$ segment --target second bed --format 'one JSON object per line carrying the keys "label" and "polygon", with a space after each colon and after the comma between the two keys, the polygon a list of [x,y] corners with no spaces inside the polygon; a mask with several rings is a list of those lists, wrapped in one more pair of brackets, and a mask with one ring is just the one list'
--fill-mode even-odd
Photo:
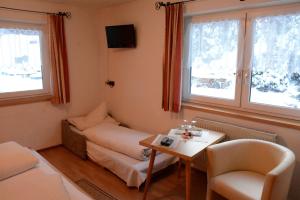
{"label": "second bed", "polygon": [[[71,124],[66,121],[63,124],[63,135],[68,135],[68,137],[63,137],[63,142],[65,146],[83,158],[84,158],[86,153],[89,158],[98,164],[106,168],[125,181],[128,187],[140,187],[146,179],[146,176],[149,163],[149,156],[151,152],[150,150],[137,144],[139,141],[152,135],[146,133],[120,126],[117,124],[106,120],[106,121],[88,129],[81,131]],[[153,172],[154,173],[167,167],[177,161],[176,157],[165,154],[159,153],[156,156]],[[81,146],[77,144],[81,142]],[[72,139],[72,142],[68,141]],[[80,151],[77,149],[83,149]]]}

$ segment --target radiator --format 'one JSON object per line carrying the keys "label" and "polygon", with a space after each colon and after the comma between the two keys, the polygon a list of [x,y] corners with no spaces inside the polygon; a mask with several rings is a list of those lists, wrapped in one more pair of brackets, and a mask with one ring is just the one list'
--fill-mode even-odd
{"label": "radiator", "polygon": [[198,118],[194,118],[195,121],[197,121],[197,126],[201,128],[212,130],[219,132],[222,132],[226,134],[226,140],[230,140],[246,138],[251,139],[259,139],[268,141],[272,142],[276,142],[276,139],[277,135],[273,133],[270,133],[253,129],[239,126],[228,123],[221,122],[215,121],[210,120],[197,117]]}
{"label": "radiator", "polygon": [[[242,138],[255,139],[259,139],[276,143],[277,136],[276,134],[262,131],[244,127],[239,126],[228,123],[210,120],[198,117],[197,117],[192,120],[198,121],[197,122],[197,126],[201,128],[215,131],[225,133],[226,135],[225,140],[244,139]],[[194,161],[193,166],[196,168],[201,170],[202,171],[206,171],[206,153],[205,151]]]}

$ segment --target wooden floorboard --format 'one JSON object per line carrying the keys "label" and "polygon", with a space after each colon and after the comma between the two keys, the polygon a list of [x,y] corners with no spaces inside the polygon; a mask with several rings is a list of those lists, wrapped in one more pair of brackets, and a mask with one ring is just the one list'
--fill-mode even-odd
{"label": "wooden floorboard", "polygon": [[[137,188],[128,188],[125,183],[111,172],[89,160],[85,161],[76,156],[62,146],[39,151],[40,154],[59,170],[74,182],[84,178],[88,180],[106,192],[119,199],[120,200],[137,200],[142,199],[143,195],[142,189],[140,192]],[[171,167],[153,176],[148,194],[148,200],[185,200],[185,180],[184,176],[178,179],[176,166]],[[191,175],[192,179],[191,184],[191,200],[204,200],[206,192],[206,174],[193,169]]]}

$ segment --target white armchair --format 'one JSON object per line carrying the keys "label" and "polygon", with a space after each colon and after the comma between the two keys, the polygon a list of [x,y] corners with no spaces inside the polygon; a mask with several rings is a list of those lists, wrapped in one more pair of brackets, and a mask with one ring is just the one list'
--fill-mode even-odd
{"label": "white armchair", "polygon": [[295,157],[293,152],[283,146],[273,143],[260,140],[250,139],[240,139],[226,142],[210,146],[207,150],[208,164],[208,175],[207,200],[213,199],[214,192],[228,199],[235,200],[247,200],[251,199],[272,200],[283,200],[287,199],[290,183],[294,168],[295,162]]}

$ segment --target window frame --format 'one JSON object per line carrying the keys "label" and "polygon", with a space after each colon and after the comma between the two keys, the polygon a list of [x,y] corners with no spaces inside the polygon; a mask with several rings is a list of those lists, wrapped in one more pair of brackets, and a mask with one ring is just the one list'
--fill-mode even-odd
{"label": "window frame", "polygon": [[42,65],[41,66],[42,79],[43,89],[31,90],[24,91],[8,92],[0,93],[0,106],[2,103],[5,105],[11,102],[18,102],[18,99],[22,100],[22,102],[26,99],[38,100],[42,99],[44,100],[50,98],[52,94],[51,79],[51,74],[49,52],[49,46],[48,48],[49,39],[48,35],[49,33],[47,24],[41,23],[20,22],[14,20],[10,21],[6,20],[0,20],[0,28],[7,28],[28,29],[32,29],[40,31],[40,41],[41,61]]}
{"label": "window frame", "polygon": [[[228,11],[220,13],[216,13],[193,16],[186,16],[184,20],[191,18],[204,18],[213,19],[220,16],[225,20],[224,16],[237,15],[239,14],[244,15],[244,23],[240,22],[243,27],[242,38],[242,48],[238,47],[238,54],[240,62],[237,67],[236,96],[235,100],[239,102],[235,103],[229,103],[221,99],[211,97],[203,98],[204,96],[190,95],[190,71],[186,66],[186,57],[187,42],[184,43],[184,54],[183,77],[183,105],[188,105],[188,107],[194,104],[196,108],[198,104],[201,107],[206,105],[209,110],[214,107],[217,109],[221,108],[235,110],[238,112],[246,112],[273,117],[277,117],[285,119],[300,119],[300,109],[296,109],[285,107],[280,107],[250,102],[250,95],[251,73],[250,64],[252,51],[251,47],[252,37],[250,33],[252,33],[252,21],[253,17],[266,16],[273,16],[292,13],[300,13],[300,3],[291,4],[248,9],[244,9],[237,11]],[[185,32],[184,39],[188,38],[187,29],[185,23]]]}
{"label": "window frame", "polygon": [[247,31],[245,39],[245,47],[247,47],[245,53],[245,64],[243,77],[244,81],[243,82],[242,89],[243,93],[242,94],[241,107],[242,107],[248,110],[258,111],[262,110],[268,113],[280,114],[282,115],[300,117],[300,108],[296,109],[291,108],[287,107],[281,107],[273,105],[250,102],[251,88],[251,81],[252,65],[251,61],[252,53],[252,39],[253,23],[256,17],[271,16],[275,16],[287,14],[298,13],[300,14],[300,6],[296,6],[298,7],[293,7],[281,9],[279,7],[273,8],[268,7],[268,8],[252,10],[247,12],[247,16],[246,29]]}
{"label": "window frame", "polygon": [[245,33],[245,25],[244,27],[245,16],[242,12],[238,11],[239,12],[230,12],[205,15],[194,16],[185,18],[185,22],[188,21],[189,24],[185,23],[185,35],[184,34],[185,41],[189,41],[188,43],[185,43],[184,47],[185,57],[184,55],[183,78],[184,82],[183,83],[183,101],[202,102],[206,103],[210,103],[218,105],[225,105],[233,107],[237,107],[240,106],[240,97],[241,89],[235,86],[235,96],[233,100],[229,99],[217,98],[205,96],[192,95],[190,90],[191,76],[191,68],[189,65],[189,56],[187,56],[190,40],[189,34],[189,30],[186,26],[189,26],[194,23],[215,21],[234,20],[239,20],[241,24],[239,28],[238,39],[237,64],[236,69],[236,86],[241,83],[241,73],[243,61],[243,57],[242,56],[244,43],[243,36]]}

